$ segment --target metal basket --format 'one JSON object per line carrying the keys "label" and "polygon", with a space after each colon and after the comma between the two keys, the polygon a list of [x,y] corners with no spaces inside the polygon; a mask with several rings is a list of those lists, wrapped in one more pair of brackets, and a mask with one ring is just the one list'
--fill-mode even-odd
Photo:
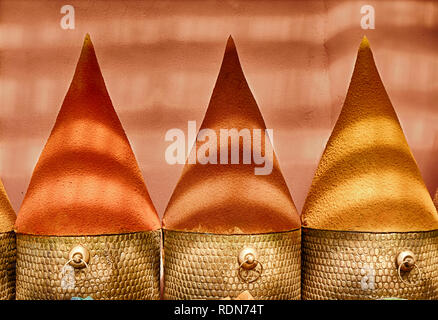
{"label": "metal basket", "polygon": [[411,299],[438,299],[438,230],[425,232],[376,233],[366,232],[351,232],[320,230],[303,228],[302,247],[302,299],[386,299],[390,298]]}
{"label": "metal basket", "polygon": [[247,289],[255,299],[270,299],[277,300],[300,299],[300,279],[301,273],[300,248],[301,234],[300,230],[285,232],[262,234],[230,235],[184,232],[164,230],[164,299],[215,299],[234,298]]}
{"label": "metal basket", "polygon": [[0,233],[0,300],[6,300],[15,299],[15,281],[16,247],[16,242],[15,233],[11,231],[11,232]]}
{"label": "metal basket", "polygon": [[121,300],[144,299],[160,299],[159,277],[161,230],[154,231],[111,235],[87,236],[38,236],[17,234],[17,299],[106,299]]}

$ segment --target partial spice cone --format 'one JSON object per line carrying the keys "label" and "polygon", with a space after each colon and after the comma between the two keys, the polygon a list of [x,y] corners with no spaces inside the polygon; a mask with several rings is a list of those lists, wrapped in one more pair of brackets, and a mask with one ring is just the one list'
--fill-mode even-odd
{"label": "partial spice cone", "polygon": [[[243,163],[244,140],[239,140],[239,164],[232,164],[232,138],[224,140],[219,138],[223,129],[248,130],[252,142],[251,153],[267,154],[272,145],[270,139],[264,140],[266,125],[244,75],[233,39],[229,37],[222,64],[206,114],[200,128],[200,132],[213,132],[218,139],[215,151],[217,163],[202,163],[197,152],[205,146],[205,141],[197,140],[171,197],[163,218],[164,238],[164,298],[169,299],[233,299],[246,290],[257,299],[298,299],[300,294],[300,220],[274,152],[271,158],[272,170],[270,174],[256,175],[254,170],[259,167],[252,158],[248,163]],[[254,129],[262,131],[263,142],[257,145]],[[228,151],[228,163],[220,162],[220,156],[224,149]],[[251,264],[242,256],[251,256]],[[191,157],[197,159],[197,163],[190,163]]]}
{"label": "partial spice cone", "polygon": [[438,298],[436,287],[438,280],[438,215],[404,135],[398,119],[378,73],[368,40],[364,37],[359,49],[353,75],[343,107],[320,161],[302,212],[303,234],[302,295],[304,299],[383,299],[387,298],[426,299]]}
{"label": "partial spice cone", "polygon": [[16,219],[16,215],[13,209],[9,199],[2,181],[0,179],[0,233],[4,233],[13,231],[14,224]]}
{"label": "partial spice cone", "polygon": [[437,209],[438,209],[438,190],[437,188],[434,199],[434,203]]}
{"label": "partial spice cone", "polygon": [[16,222],[18,237],[17,298],[22,299],[66,299],[75,297],[109,299],[135,299],[158,298],[158,286],[160,222],[151,200],[131,147],[108,94],[90,37],[86,35],[74,76],[51,133],[35,168]]}
{"label": "partial spice cone", "polygon": [[254,297],[250,294],[248,290],[245,291],[239,294],[236,298],[232,299],[229,297],[224,298],[221,300],[254,300]]}

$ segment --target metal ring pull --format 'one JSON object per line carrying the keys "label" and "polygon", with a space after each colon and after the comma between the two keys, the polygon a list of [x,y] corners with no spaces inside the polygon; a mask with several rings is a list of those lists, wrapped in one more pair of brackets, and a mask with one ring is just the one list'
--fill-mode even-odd
{"label": "metal ring pull", "polygon": [[238,270],[238,274],[241,280],[247,283],[251,283],[256,281],[260,278],[263,271],[263,267],[261,263],[257,260],[258,256],[257,252],[254,248],[250,247],[246,247],[239,252],[238,258],[239,266]]}
{"label": "metal ring pull", "polygon": [[68,264],[75,268],[81,268],[88,267],[88,263],[90,258],[90,254],[88,249],[80,245],[79,245],[72,248],[69,254],[69,259],[66,264]]}
{"label": "metal ring pull", "polygon": [[[72,266],[76,264],[75,260],[71,259],[69,259],[64,265],[62,269],[62,272],[63,276],[66,272],[65,266],[66,267],[68,265]],[[79,262],[82,266],[83,264],[85,268],[88,268],[88,264],[81,258]],[[78,267],[73,267],[76,268]]]}
{"label": "metal ring pull", "polygon": [[68,260],[64,265],[61,270],[61,288],[65,290],[74,289],[77,284],[75,277],[75,269],[88,268],[88,263],[90,258],[90,254],[88,249],[80,245],[73,247],[69,253]]}
{"label": "metal ring pull", "polygon": [[396,260],[398,268],[397,267],[399,277],[402,282],[409,285],[414,285],[415,283],[416,282],[408,281],[404,280],[402,276],[401,272],[409,273],[415,268],[417,268],[419,275],[419,279],[422,279],[422,273],[417,263],[416,262],[416,257],[414,253],[411,251],[407,250],[399,253]]}

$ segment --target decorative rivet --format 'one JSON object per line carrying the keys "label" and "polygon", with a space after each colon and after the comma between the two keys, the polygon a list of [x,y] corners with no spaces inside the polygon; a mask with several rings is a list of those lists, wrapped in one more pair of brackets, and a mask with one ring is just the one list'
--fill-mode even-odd
{"label": "decorative rivet", "polygon": [[251,283],[256,281],[260,278],[263,271],[263,266],[258,260],[258,256],[257,252],[254,248],[250,247],[244,247],[239,253],[238,258],[238,262],[239,266],[238,271],[239,278],[246,283]]}
{"label": "decorative rivet", "polygon": [[412,270],[415,266],[416,262],[416,258],[415,254],[412,251],[406,250],[399,253],[396,260],[397,264],[397,267],[402,271],[407,272]]}
{"label": "decorative rivet", "polygon": [[82,268],[86,267],[90,259],[90,255],[89,250],[81,245],[77,245],[70,250],[69,255],[69,263],[72,267],[77,268]]}
{"label": "decorative rivet", "polygon": [[241,250],[238,256],[238,261],[240,266],[245,269],[248,270],[254,269],[257,265],[256,260],[257,262],[257,252],[254,248],[250,247],[245,247],[245,248]]}

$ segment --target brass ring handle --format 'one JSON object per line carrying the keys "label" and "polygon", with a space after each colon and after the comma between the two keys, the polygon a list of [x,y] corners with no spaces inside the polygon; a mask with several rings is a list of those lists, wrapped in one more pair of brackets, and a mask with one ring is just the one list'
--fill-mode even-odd
{"label": "brass ring handle", "polygon": [[90,258],[90,254],[88,249],[80,245],[74,247],[70,250],[67,262],[64,265],[61,270],[61,288],[66,289],[71,289],[75,288],[76,284],[75,275],[75,269],[88,268],[88,263]]}
{"label": "brass ring handle", "polygon": [[90,254],[88,249],[80,245],[73,247],[69,253],[69,259],[67,263],[68,264],[75,268],[81,268],[88,267],[88,263],[90,258]]}
{"label": "brass ring handle", "polygon": [[[63,275],[66,271],[65,267],[68,265],[69,265],[73,266],[74,265],[72,264],[77,265],[77,261],[76,263],[73,259],[69,259],[64,265],[62,269],[62,271]],[[88,268],[88,264],[81,258],[79,262],[80,265],[84,265],[85,268]]]}
{"label": "brass ring handle", "polygon": [[263,267],[258,258],[258,253],[254,248],[250,247],[246,247],[241,250],[238,256],[239,267],[238,270],[238,275],[241,280],[247,283],[251,283],[256,281],[260,278],[263,271]]}
{"label": "brass ring handle", "polygon": [[[401,281],[406,284],[409,285],[414,285],[415,283],[416,282],[408,281],[404,280],[401,275],[401,269],[402,265],[399,265],[398,270],[398,275]],[[417,269],[419,273],[419,278],[422,279],[422,273],[418,265],[414,263],[413,268],[417,268]]]}
{"label": "brass ring handle", "polygon": [[[261,263],[257,260],[255,260],[255,264],[254,268],[248,270],[243,267],[243,263],[239,265],[238,274],[240,279],[245,282],[248,283],[252,283],[256,281],[260,278],[263,271],[263,267]],[[255,267],[260,266],[259,270]]]}
{"label": "brass ring handle", "polygon": [[419,274],[419,278],[422,279],[422,273],[416,261],[416,257],[414,253],[412,251],[406,250],[399,253],[396,259],[396,262],[398,266],[397,268],[399,279],[404,283],[409,285],[413,285],[415,283],[413,282],[404,280],[401,274],[402,270],[404,272],[410,272],[415,268],[417,268]]}

